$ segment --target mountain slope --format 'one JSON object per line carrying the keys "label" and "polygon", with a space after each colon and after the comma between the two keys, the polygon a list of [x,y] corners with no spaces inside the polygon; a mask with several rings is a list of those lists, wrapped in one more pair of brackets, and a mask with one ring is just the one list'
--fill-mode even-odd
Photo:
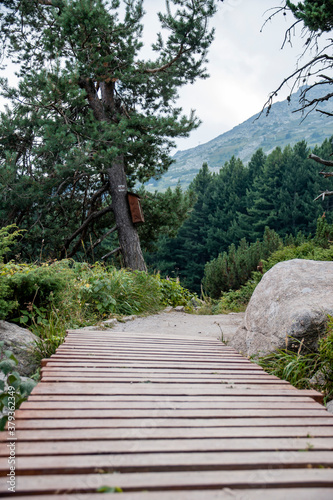
{"label": "mountain slope", "polygon": [[[256,114],[231,130],[200,146],[183,151],[178,151],[173,158],[175,162],[159,181],[150,181],[146,188],[150,190],[158,189],[162,191],[169,187],[175,187],[179,181],[182,187],[186,189],[197,173],[203,163],[207,162],[211,170],[218,171],[233,155],[240,158],[244,163],[248,162],[255,151],[261,147],[266,154],[270,152],[277,146],[284,147],[288,144],[292,145],[304,139],[310,147],[321,144],[325,138],[333,136],[333,119],[315,111],[305,118],[301,113],[293,113],[299,106],[298,101],[300,90],[293,95],[289,104],[286,100],[273,104],[268,116]],[[333,112],[333,106],[329,101],[320,105],[321,110]],[[312,90],[311,97],[319,96],[319,92],[316,88]],[[320,90],[320,96],[325,92],[324,85]]]}

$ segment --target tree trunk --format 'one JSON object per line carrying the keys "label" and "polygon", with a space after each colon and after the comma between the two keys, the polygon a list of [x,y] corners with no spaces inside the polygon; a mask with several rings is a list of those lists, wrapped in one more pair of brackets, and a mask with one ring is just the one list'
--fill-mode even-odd
{"label": "tree trunk", "polygon": [[127,184],[123,158],[119,156],[113,163],[111,168],[108,169],[109,183],[109,188],[112,199],[112,206],[118,233],[118,238],[124,261],[126,267],[134,270],[147,271],[141,248],[138,234],[136,229],[132,222],[130,211],[127,199]]}

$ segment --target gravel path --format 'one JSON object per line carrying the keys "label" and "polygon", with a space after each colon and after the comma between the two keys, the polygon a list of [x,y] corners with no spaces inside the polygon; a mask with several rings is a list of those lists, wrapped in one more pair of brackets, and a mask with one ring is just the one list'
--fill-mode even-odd
{"label": "gravel path", "polygon": [[156,332],[166,334],[173,334],[177,333],[184,335],[216,338],[221,339],[222,333],[225,340],[231,339],[242,322],[245,313],[236,313],[216,315],[198,315],[173,310],[164,312],[146,317],[135,317],[135,319],[127,321],[123,323],[117,322],[113,328],[116,332],[133,332],[152,333]]}

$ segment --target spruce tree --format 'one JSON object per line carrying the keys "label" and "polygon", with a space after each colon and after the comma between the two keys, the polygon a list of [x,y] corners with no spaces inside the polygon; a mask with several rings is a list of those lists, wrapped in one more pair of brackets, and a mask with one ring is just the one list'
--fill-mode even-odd
{"label": "spruce tree", "polygon": [[[171,0],[166,2],[166,14],[158,14],[162,30],[152,48],[156,57],[144,60],[141,54],[143,0],[2,0],[0,17],[3,54],[19,65],[20,82],[17,89],[11,89],[3,79],[3,93],[13,108],[2,116],[3,130],[8,131],[12,123],[11,136],[1,134],[1,141],[7,141],[1,160],[2,175],[0,187],[19,189],[17,195],[25,207],[16,206],[16,218],[12,214],[12,221],[18,223],[25,217],[29,218],[29,230],[54,224],[57,217],[65,222],[67,214],[71,224],[59,224],[63,255],[74,255],[89,234],[96,242],[101,238],[100,229],[112,231],[109,215],[113,214],[125,265],[133,269],[146,269],[137,230],[132,222],[127,201],[127,193],[135,184],[163,174],[171,164],[169,153],[176,136],[185,136],[200,123],[193,113],[187,118],[175,103],[181,86],[207,76],[204,65],[213,34],[207,27],[208,21],[215,11],[214,0]],[[35,200],[27,195],[40,184],[42,189]],[[10,218],[8,210],[4,216]]]}

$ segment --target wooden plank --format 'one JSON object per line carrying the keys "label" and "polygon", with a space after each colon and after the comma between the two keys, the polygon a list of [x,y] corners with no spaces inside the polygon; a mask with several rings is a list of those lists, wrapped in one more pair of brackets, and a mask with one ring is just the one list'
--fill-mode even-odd
{"label": "wooden plank", "polygon": [[17,420],[15,426],[17,430],[24,429],[53,429],[106,428],[136,428],[140,427],[146,429],[159,427],[170,428],[174,427],[183,428],[223,427],[247,427],[251,428],[259,426],[271,427],[280,426],[293,426],[298,427],[319,426],[332,426],[332,417],[326,415],[322,417],[294,417],[276,418],[272,417],[268,418],[263,417],[261,418],[236,418],[202,419],[198,418],[194,419],[160,418],[154,415],[150,418],[114,419],[107,418],[91,419],[51,419]]}
{"label": "wooden plank", "polygon": [[176,395],[209,395],[260,396],[285,396],[291,394],[297,396],[307,395],[315,398],[323,396],[316,391],[300,391],[290,386],[284,389],[258,389],[236,388],[231,389],[225,388],[223,384],[211,384],[208,386],[204,384],[198,384],[194,387],[190,384],[184,384],[174,387],[169,384],[145,384],[141,383],[125,384],[109,384],[69,382],[55,383],[57,382],[41,382],[33,389],[32,394],[70,394],[77,395],[81,394],[106,395],[123,395],[127,394],[136,395]]}
{"label": "wooden plank", "polygon": [[[106,454],[110,455],[117,454],[146,453],[161,453],[228,452],[281,451],[311,452],[320,450],[333,451],[333,438],[254,438],[238,438],[230,439],[226,438],[202,439],[163,439],[119,440],[83,440],[74,442],[60,441],[53,442],[49,440],[44,442],[16,442],[16,452],[18,457],[29,456],[73,455],[100,454]],[[8,448],[4,442],[0,447],[0,456],[8,457]]]}
{"label": "wooden plank", "polygon": [[[198,438],[198,429],[195,427],[145,427],[123,428],[77,428],[65,429],[61,428],[47,429],[16,430],[15,436],[19,442],[28,441],[72,441],[73,446],[77,440],[123,440],[134,439],[138,440],[145,439],[193,439]],[[232,440],[236,438],[284,438],[288,437],[293,438],[303,438],[326,437],[333,438],[333,426],[329,426],[317,425],[300,427],[290,426],[275,427],[268,426],[262,427],[202,427],[200,430],[200,438],[204,439],[213,438],[219,439],[226,438]],[[0,440],[7,441],[7,433],[0,433]]]}
{"label": "wooden plank", "polygon": [[[329,492],[333,483],[325,468],[333,466],[333,416],[313,400],[322,401],[322,395],[315,391],[300,391],[270,375],[218,340],[174,334],[119,333],[112,331],[70,331],[65,342],[51,359],[43,361],[42,380],[34,389],[29,399],[16,413],[16,464],[18,492],[32,498],[61,492],[62,496],[81,493],[89,499],[95,496],[96,482],[108,479],[122,481],[123,495],[145,500],[156,493],[167,498],[181,500],[184,494],[200,494],[199,499],[214,498],[213,494],[246,493],[256,491],[260,499],[260,488],[270,488],[269,499],[284,491],[302,498],[304,486],[313,487],[316,500]],[[1,439],[0,471],[6,480],[8,451],[6,439]]]}
{"label": "wooden plank", "polygon": [[[203,375],[207,376],[216,375],[240,375],[264,378],[271,378],[278,379],[278,378],[263,371],[248,369],[249,370],[229,369],[219,369],[215,371],[210,371],[198,369],[184,370],[180,368],[171,370],[166,367],[157,367],[149,369],[142,367],[131,367],[131,373],[140,374],[158,374],[162,375],[167,373],[170,375],[181,375],[191,378],[193,374],[194,376]],[[124,374],[128,374],[128,369],[120,367],[110,368],[107,366],[94,366],[94,362],[87,365],[84,363],[65,363],[51,363],[42,369],[42,373],[47,372],[51,373],[60,371],[60,368],[64,368],[70,373],[85,371],[87,373],[101,373]]]}
{"label": "wooden plank", "polygon": [[[179,385],[184,383],[188,383],[188,379],[176,378],[157,378],[149,377],[149,379],[142,377],[141,378],[133,376],[125,377],[118,377],[92,376],[86,375],[86,377],[69,374],[68,375],[58,376],[42,376],[42,382],[79,382],[83,381],[87,383],[91,382],[106,383],[110,382],[115,383],[140,383],[169,384],[175,384]],[[284,388],[289,385],[288,382],[283,381],[265,380],[261,381],[257,379],[250,379],[245,378],[241,379],[233,378],[227,379],[223,378],[207,379],[203,378],[191,380],[191,384],[211,384],[222,383],[220,384],[243,386],[249,388],[261,388],[261,387],[278,389],[279,388]]]}
{"label": "wooden plank", "polygon": [[122,419],[131,418],[168,418],[172,419],[191,418],[215,419],[220,417],[225,419],[230,418],[249,418],[264,417],[268,419],[272,418],[309,417],[326,417],[326,411],[321,410],[301,409],[258,409],[224,409],[220,410],[216,409],[185,410],[156,408],[155,411],[144,409],[86,409],[65,409],[57,410],[53,409],[49,410],[30,410],[20,409],[16,411],[15,416],[16,420],[23,419],[66,419],[70,418],[79,419],[122,418]]}
{"label": "wooden plank", "polygon": [[174,402],[178,403],[195,402],[220,402],[224,403],[231,402],[283,402],[292,404],[296,402],[318,404],[312,398],[305,396],[295,396],[293,392],[285,396],[262,396],[258,395],[254,396],[250,396],[216,395],[180,396],[176,395],[171,396],[161,395],[157,396],[151,395],[101,395],[87,394],[89,395],[68,395],[64,394],[56,395],[51,394],[43,395],[30,395],[27,402],[39,401],[43,402],[52,401],[72,402],[76,401],[91,402],[141,402],[150,402],[155,404],[161,402],[165,402],[170,403]]}
{"label": "wooden plank", "polygon": [[[68,456],[64,455],[52,456],[17,457],[16,466],[21,474],[35,474],[37,470],[44,474],[63,473],[71,474],[76,473],[111,472],[116,471],[121,472],[160,471],[221,470],[266,469],[278,468],[333,467],[333,451],[311,451],[307,452],[285,451],[280,452],[254,451],[251,452],[209,452],[201,453],[197,452],[189,453],[139,453],[115,455],[74,455]],[[8,468],[7,458],[0,458],[0,475],[6,475]]]}
{"label": "wooden plank", "polygon": [[[239,500],[267,500],[268,494],[270,500],[285,500],[291,498],[296,498],[300,500],[331,500],[333,496],[333,488],[281,488],[273,490],[257,489],[242,489],[241,491],[228,488],[218,490],[184,491],[166,491],[130,492],[121,494],[122,500],[175,500],[175,495],[178,500],[224,500],[228,499]],[[95,493],[84,494],[80,493],[79,500],[101,500],[101,494]],[[71,494],[59,495],[55,494],[52,498],[66,500],[78,500],[77,494]],[[29,500],[49,500],[49,497],[44,495],[32,496],[29,495]],[[114,493],[105,493],[102,500],[114,500]],[[16,500],[22,500],[28,497],[15,496]]]}
{"label": "wooden plank", "polygon": [[[190,490],[189,494],[194,495],[200,491],[193,491],[198,488],[211,488],[218,494],[217,488],[238,488],[242,493],[244,487],[251,487],[258,492],[257,488],[270,488],[264,490],[266,500],[271,498],[272,488],[299,488],[307,482],[309,488],[321,488],[326,487],[328,492],[332,484],[332,471],[327,469],[281,469],[263,470],[259,469],[255,471],[202,471],[199,475],[196,471],[155,473],[91,474],[87,476],[80,474],[73,475],[67,474],[51,475],[17,476],[17,490],[21,493],[29,493],[50,494],[57,491],[63,495],[67,492],[76,493],[84,491],[92,493],[102,486],[108,485],[112,487],[119,487],[126,491],[152,491],[157,490],[160,495],[169,490],[175,495],[175,489],[179,491]],[[0,478],[0,489],[4,491],[6,487],[5,478]],[[290,492],[283,499],[295,499]],[[174,496],[173,500],[177,500],[179,496]],[[100,498],[106,498],[104,494]],[[234,498],[233,494],[230,498]]]}
{"label": "wooden plank", "polygon": [[69,401],[33,401],[29,400],[21,404],[20,410],[33,410],[54,409],[62,410],[79,409],[83,410],[88,409],[145,409],[156,410],[157,405],[159,409],[181,409],[185,410],[200,409],[257,409],[284,409],[291,410],[316,409],[326,412],[325,407],[313,401],[307,402],[276,402],[278,401],[268,402],[255,400],[249,401],[237,401],[225,402],[224,400],[216,401],[206,401],[192,402],[180,401],[176,402],[164,401],[120,401],[113,401],[109,402],[101,401],[89,401],[85,402]]}
{"label": "wooden plank", "polygon": [[[133,368],[142,369],[153,369],[180,370],[191,370],[199,368],[195,363],[173,364],[151,361],[146,363],[134,363],[112,362],[112,367],[108,361],[99,360],[97,361],[85,359],[86,360],[79,360],[75,361],[71,360],[67,360],[55,361],[45,360],[44,366],[50,367],[55,366],[64,366],[64,364],[70,367],[89,367],[103,368],[105,367],[119,370],[120,369],[135,369]],[[239,371],[244,370],[244,373],[250,372],[253,373],[259,372],[264,373],[262,367],[254,365],[248,366],[236,366],[230,365],[226,368],[220,367],[214,364],[208,364],[206,365],[200,365],[200,370],[218,371],[223,370],[235,370]]]}

